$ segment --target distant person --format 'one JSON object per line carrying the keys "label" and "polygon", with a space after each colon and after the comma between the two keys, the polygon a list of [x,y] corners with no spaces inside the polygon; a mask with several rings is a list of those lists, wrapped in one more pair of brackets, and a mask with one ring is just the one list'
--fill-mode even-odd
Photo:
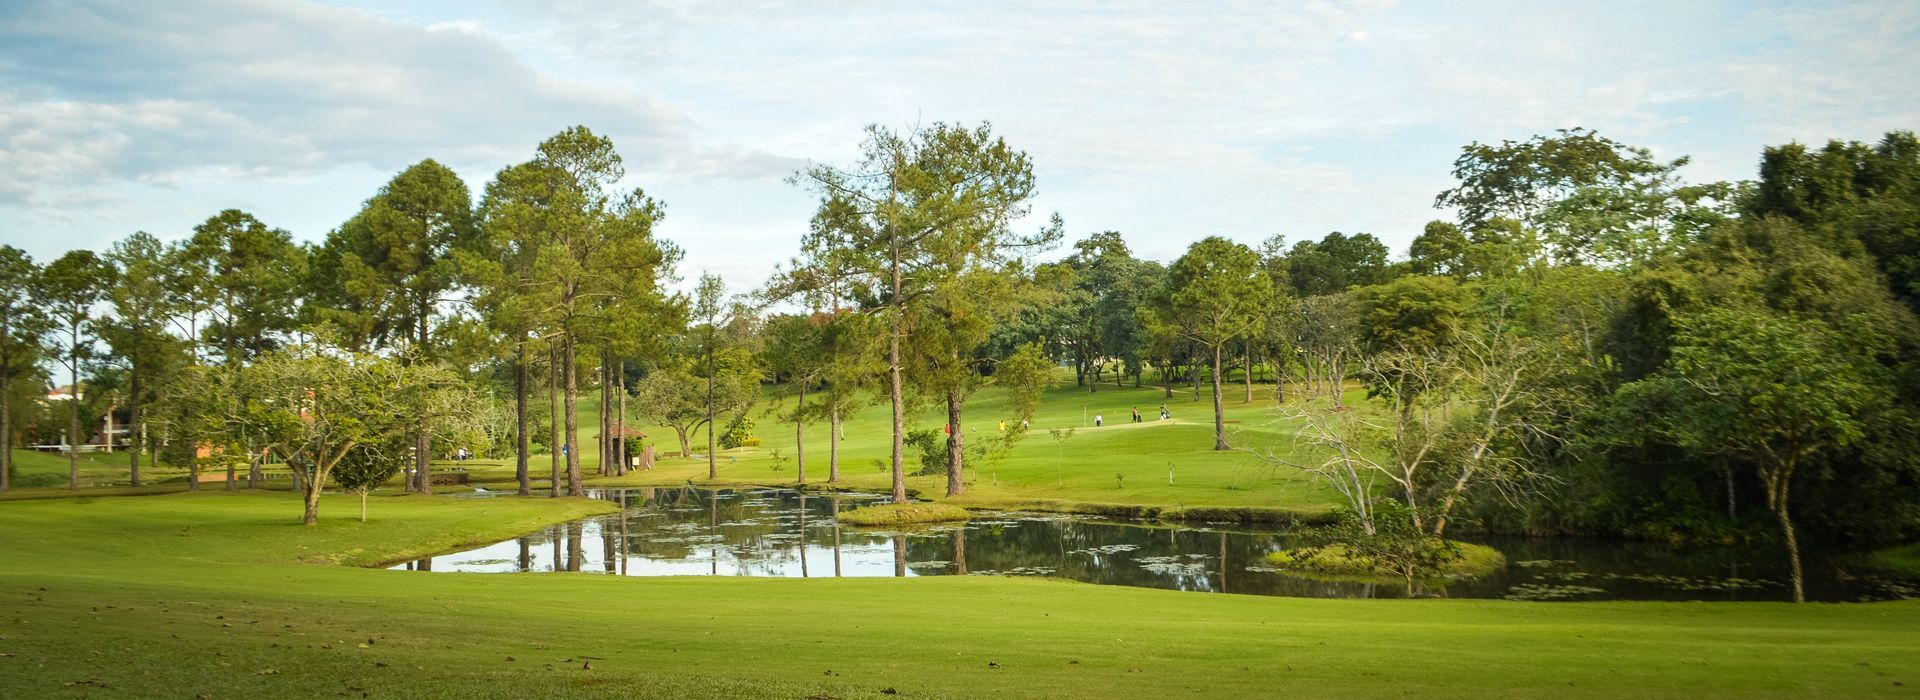
{"label": "distant person", "polygon": [[1160,420],[1165,420],[1169,418],[1170,413],[1163,403],[1159,408]]}
{"label": "distant person", "polygon": [[1101,427],[1103,420],[1101,414],[1096,414],[1094,418],[1095,427]]}
{"label": "distant person", "polygon": [[1006,432],[1006,423],[1003,419],[998,422],[998,430],[1003,433]]}
{"label": "distant person", "polygon": [[1136,406],[1131,409],[1131,422],[1136,423],[1142,422],[1142,417]]}

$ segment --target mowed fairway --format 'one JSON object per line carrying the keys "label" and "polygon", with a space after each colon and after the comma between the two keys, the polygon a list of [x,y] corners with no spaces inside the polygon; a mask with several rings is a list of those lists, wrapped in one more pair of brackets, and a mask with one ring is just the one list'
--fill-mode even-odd
{"label": "mowed fairway", "polygon": [[1701,697],[1910,697],[1920,679],[1920,602],[1841,605],[1314,600],[1183,593],[1010,578],[845,579],[623,578],[589,574],[433,574],[354,567],[512,535],[609,507],[586,500],[375,497],[367,525],[353,520],[353,499],[328,497],[317,529],[301,528],[295,498],[281,493],[206,494],[0,501],[0,697],[393,697],[979,697]]}

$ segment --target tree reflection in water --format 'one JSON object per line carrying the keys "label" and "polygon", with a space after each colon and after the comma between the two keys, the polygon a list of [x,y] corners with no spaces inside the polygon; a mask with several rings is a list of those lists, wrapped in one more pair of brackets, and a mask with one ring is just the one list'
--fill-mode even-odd
{"label": "tree reflection in water", "polygon": [[[1327,580],[1271,570],[1267,555],[1303,544],[1293,532],[1223,523],[1170,524],[1035,513],[976,513],[972,522],[918,527],[896,531],[841,527],[836,515],[878,496],[834,493],[822,498],[782,489],[724,490],[651,488],[594,492],[589,495],[619,502],[620,513],[562,525],[503,543],[394,567],[446,571],[598,571],[628,575],[733,575],[810,577],[812,556],[831,557],[833,576],[1014,575],[1054,576],[1086,582],[1182,590],[1310,597],[1401,597],[1419,595],[1477,598],[1565,594],[1565,599],[1779,600],[1785,597],[1773,551],[1728,547],[1684,550],[1653,544],[1578,540],[1492,540],[1511,562],[1507,569],[1475,581],[1429,582],[1408,590],[1397,579],[1387,586],[1360,580]],[[1891,598],[1903,590],[1920,589],[1920,580],[1860,568],[1837,556],[1809,565],[1809,595],[1822,601]],[[542,542],[551,542],[552,558],[544,562],[535,553]]]}

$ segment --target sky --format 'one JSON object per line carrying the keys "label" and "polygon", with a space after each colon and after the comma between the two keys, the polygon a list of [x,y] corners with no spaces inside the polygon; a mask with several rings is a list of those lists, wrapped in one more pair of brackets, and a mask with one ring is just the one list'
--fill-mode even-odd
{"label": "sky", "polygon": [[738,290],[756,286],[795,252],[816,198],[785,179],[810,163],[852,164],[865,126],[984,121],[1033,159],[1039,191],[1030,228],[1059,212],[1070,240],[1102,230],[1121,231],[1139,255],[1166,261],[1209,234],[1253,244],[1277,233],[1295,241],[1336,231],[1374,233],[1400,254],[1425,221],[1450,215],[1431,206],[1461,148],[1582,126],[1665,157],[1692,156],[1682,175],[1696,182],[1752,178],[1761,148],[1793,141],[1866,140],[1920,124],[1920,2],[1288,2],[685,2],[670,0],[498,0],[401,2],[0,0],[0,241],[47,261],[72,248],[102,248],[136,230],[175,240],[221,209],[241,208],[305,241],[320,241],[402,168],[429,157],[453,167],[477,196],[500,168],[529,159],[540,140],[576,123],[612,138],[626,162],[627,181],[667,204],[656,232],[684,248],[680,285],[713,271]]}

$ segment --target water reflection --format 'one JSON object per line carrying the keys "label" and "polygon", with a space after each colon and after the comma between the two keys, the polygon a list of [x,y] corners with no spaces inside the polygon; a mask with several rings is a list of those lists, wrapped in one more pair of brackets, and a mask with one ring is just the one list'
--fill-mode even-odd
{"label": "water reflection", "polygon": [[[1569,539],[1484,539],[1508,555],[1508,568],[1478,580],[1413,585],[1319,579],[1271,570],[1266,555],[1299,544],[1289,532],[1240,528],[1222,524],[1182,527],[1035,513],[982,513],[969,523],[895,532],[841,527],[835,514],[881,497],[861,494],[812,495],[779,489],[716,491],[688,488],[645,488],[591,492],[592,496],[620,503],[621,513],[562,524],[516,540],[394,567],[413,570],[482,572],[589,571],[617,575],[708,575],[808,577],[831,570],[833,576],[1020,575],[1056,576],[1086,582],[1197,591],[1309,597],[1383,597],[1432,596],[1558,600],[1629,599],[1708,600],[1783,600],[1788,598],[1780,559],[1768,548],[1677,549],[1651,543]],[[1878,571],[1847,557],[1809,558],[1809,597],[1822,600],[1865,600],[1920,595],[1920,581]]]}

